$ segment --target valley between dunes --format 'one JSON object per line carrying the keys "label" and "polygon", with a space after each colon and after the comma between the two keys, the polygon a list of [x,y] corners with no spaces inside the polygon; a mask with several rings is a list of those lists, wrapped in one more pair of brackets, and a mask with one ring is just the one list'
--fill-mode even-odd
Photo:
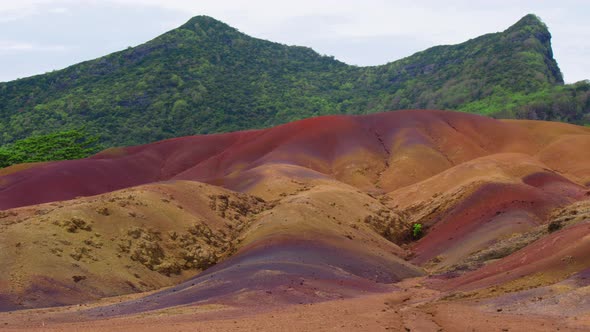
{"label": "valley between dunes", "polygon": [[[351,330],[368,331],[541,331],[590,330],[590,255],[590,128],[541,121],[499,120],[465,113],[409,110],[358,116],[328,116],[303,120],[267,129],[177,138],[140,146],[113,148],[82,160],[16,165],[0,171],[0,329],[62,331],[167,330],[248,331],[268,330],[311,331]],[[423,224],[423,237],[412,238],[413,224]]]}

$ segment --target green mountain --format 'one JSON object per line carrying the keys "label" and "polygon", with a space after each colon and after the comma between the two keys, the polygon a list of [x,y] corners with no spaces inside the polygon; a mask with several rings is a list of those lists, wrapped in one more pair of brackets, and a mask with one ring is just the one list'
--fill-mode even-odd
{"label": "green mountain", "polygon": [[546,26],[535,15],[527,15],[505,31],[485,35],[457,45],[434,47],[406,58],[380,66],[368,67],[351,66],[304,47],[288,46],[250,37],[223,23],[209,17],[199,16],[191,19],[187,23],[144,44],[54,72],[0,84],[0,146],[31,135],[45,134],[61,130],[84,127],[89,134],[99,135],[104,145],[124,145],[144,143],[171,137],[265,127],[311,116],[342,113],[357,114],[399,109],[420,108],[460,110],[504,117],[524,117],[590,123],[589,84],[563,85],[563,79],[551,49],[551,36]]}

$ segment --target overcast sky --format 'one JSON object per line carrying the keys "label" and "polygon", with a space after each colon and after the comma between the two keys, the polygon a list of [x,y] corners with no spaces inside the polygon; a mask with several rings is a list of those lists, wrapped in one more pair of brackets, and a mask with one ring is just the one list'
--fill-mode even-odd
{"label": "overcast sky", "polygon": [[510,0],[480,1],[476,0],[416,1],[370,0],[355,1],[309,0],[286,1],[256,0],[229,1],[177,0],[0,0],[0,82],[51,71],[145,42],[182,24],[195,15],[208,15],[223,21],[249,35],[286,44],[308,46],[323,54],[332,55],[346,63],[365,66],[383,64],[409,55],[434,45],[459,43],[482,34],[504,30],[529,12],[539,15],[552,32],[554,54],[568,83],[590,78],[590,0],[580,0]]}

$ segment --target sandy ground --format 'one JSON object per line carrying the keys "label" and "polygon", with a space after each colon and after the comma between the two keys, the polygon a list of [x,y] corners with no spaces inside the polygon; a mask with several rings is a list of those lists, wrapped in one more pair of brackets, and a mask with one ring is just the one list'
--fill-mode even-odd
{"label": "sandy ground", "polygon": [[[107,298],[93,304],[0,313],[0,330],[79,331],[573,331],[590,331],[590,306],[586,306],[586,276],[589,272],[590,218],[590,191],[589,129],[565,124],[523,121],[501,121],[459,113],[431,111],[404,111],[357,117],[326,117],[304,120],[265,130],[182,138],[122,149],[122,155],[103,154],[83,160],[14,167],[0,174],[0,210],[0,231],[0,310],[79,303],[105,297],[172,287],[150,298],[146,293]],[[523,292],[559,282],[575,273],[582,273],[543,298]],[[430,273],[455,273],[454,266],[477,269],[452,280],[415,278]],[[425,236],[409,245],[409,231],[415,222],[424,225]],[[105,306],[136,299],[125,316],[111,316],[121,312]],[[98,307],[110,318],[92,319],[85,309]],[[510,309],[498,307],[506,293],[512,293]],[[215,267],[192,281],[184,280],[216,262]],[[470,295],[450,297],[442,290],[471,291]],[[281,298],[276,291],[283,286],[295,291]],[[558,221],[559,231],[548,231],[547,223]],[[395,283],[395,287],[372,287],[380,283]]]}
{"label": "sandy ground", "polygon": [[[451,302],[439,301],[441,293],[421,286],[422,278],[416,278],[397,283],[401,290],[391,293],[377,294],[342,300],[336,300],[313,304],[291,305],[278,308],[252,311],[247,308],[233,308],[213,305],[184,307],[179,307],[132,316],[99,320],[85,320],[76,312],[81,307],[69,307],[35,310],[0,314],[0,330],[7,331],[214,331],[478,331],[590,331],[590,320],[588,316],[571,319],[544,316],[520,315],[485,311],[476,301],[466,302]],[[100,302],[104,303],[122,300],[117,298]],[[75,320],[70,322],[63,322],[63,320]]]}

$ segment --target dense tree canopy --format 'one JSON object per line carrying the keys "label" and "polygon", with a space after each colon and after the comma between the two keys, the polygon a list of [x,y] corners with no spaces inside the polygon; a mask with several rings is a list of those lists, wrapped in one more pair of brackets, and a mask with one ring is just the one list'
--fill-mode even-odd
{"label": "dense tree canopy", "polygon": [[548,28],[534,15],[528,15],[503,32],[488,34],[457,45],[435,47],[398,61],[374,67],[349,66],[330,57],[320,55],[308,48],[283,45],[250,37],[210,17],[195,17],[182,26],[142,45],[50,73],[0,84],[0,146],[32,135],[44,134],[84,125],[90,135],[100,134],[101,142],[107,146],[139,144],[171,137],[265,127],[312,116],[331,114],[359,114],[388,110],[421,108],[457,110],[504,117],[519,117],[568,121],[581,124],[589,123],[588,82],[564,86],[560,71],[553,57]]}
{"label": "dense tree canopy", "polygon": [[13,164],[45,161],[77,159],[86,157],[91,154],[98,152],[102,148],[98,144],[98,136],[89,137],[83,130],[75,129],[44,135],[32,136],[1,147],[0,148],[0,167],[5,167]]}

